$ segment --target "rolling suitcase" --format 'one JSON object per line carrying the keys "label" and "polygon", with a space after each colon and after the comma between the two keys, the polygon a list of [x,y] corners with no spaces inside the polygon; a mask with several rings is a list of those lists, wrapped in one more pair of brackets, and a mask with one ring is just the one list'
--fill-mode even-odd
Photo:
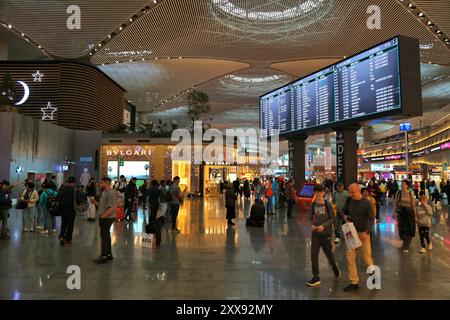
{"label": "rolling suitcase", "polygon": [[117,207],[116,210],[116,221],[121,221],[125,219],[125,212],[124,207]]}

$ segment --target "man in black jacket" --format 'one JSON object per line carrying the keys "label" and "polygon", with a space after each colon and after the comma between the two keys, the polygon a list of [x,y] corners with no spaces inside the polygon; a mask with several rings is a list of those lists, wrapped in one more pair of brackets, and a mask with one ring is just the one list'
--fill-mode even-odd
{"label": "man in black jacket", "polygon": [[128,221],[132,220],[131,213],[132,215],[133,205],[137,197],[137,188],[136,183],[137,179],[136,178],[132,178],[129,183],[126,187],[125,192],[125,220]]}
{"label": "man in black jacket", "polygon": [[76,191],[76,177],[69,177],[66,183],[60,189],[58,193],[59,208],[61,215],[62,219],[61,228],[59,236],[60,243],[63,247],[66,244],[72,244],[72,237],[74,226],[76,214],[75,203],[80,204],[82,200],[80,193]]}
{"label": "man in black jacket", "polygon": [[5,180],[1,182],[0,189],[0,219],[2,223],[2,225],[0,233],[0,239],[9,239],[9,236],[7,234],[7,223],[9,212],[9,210],[12,206],[12,201],[10,197],[9,190],[9,182]]}

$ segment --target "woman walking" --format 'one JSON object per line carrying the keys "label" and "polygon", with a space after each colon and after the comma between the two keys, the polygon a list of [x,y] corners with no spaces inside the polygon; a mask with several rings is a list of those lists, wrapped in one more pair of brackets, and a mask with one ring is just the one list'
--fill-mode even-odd
{"label": "woman walking", "polygon": [[394,208],[394,218],[397,218],[398,224],[399,235],[401,240],[403,240],[403,244],[402,249],[404,254],[408,254],[410,244],[412,239],[415,235],[416,229],[417,215],[414,197],[414,195],[410,188],[409,181],[407,180],[403,180],[401,186],[401,190],[397,192],[395,197]]}
{"label": "woman walking", "polygon": [[27,207],[23,210],[22,214],[23,230],[25,232],[29,232],[27,231],[34,232],[34,225],[33,227],[35,217],[37,212],[36,209],[36,205],[39,200],[39,196],[37,191],[35,190],[35,186],[33,182],[29,182],[26,184],[26,188],[21,194],[20,198],[22,201],[27,202]]}

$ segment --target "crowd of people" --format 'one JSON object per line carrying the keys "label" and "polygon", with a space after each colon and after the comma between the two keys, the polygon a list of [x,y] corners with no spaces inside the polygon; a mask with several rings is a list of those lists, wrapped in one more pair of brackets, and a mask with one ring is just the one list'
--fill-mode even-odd
{"label": "crowd of people", "polygon": [[[76,177],[69,177],[65,183],[58,187],[53,177],[45,181],[37,187],[32,181],[26,179],[21,189],[19,182],[11,186],[7,180],[0,183],[0,239],[9,239],[7,224],[9,212],[13,205],[11,193],[13,188],[19,188],[15,209],[22,211],[22,229],[24,233],[38,231],[44,235],[57,234],[56,216],[61,216],[61,225],[58,238],[61,246],[71,245],[75,221],[77,213],[85,214],[90,222],[98,221],[101,241],[101,252],[95,263],[106,263],[113,260],[110,231],[112,225],[119,217],[119,208],[123,207],[123,218],[126,223],[134,223],[139,206],[148,214],[147,232],[152,233],[163,224],[166,217],[171,217],[171,232],[178,233],[177,218],[180,206],[184,200],[186,188],[182,191],[180,187],[180,178],[175,176],[172,180],[146,181],[138,188],[136,177],[128,181],[122,176],[114,184],[110,178],[106,177],[97,182],[93,177],[84,185],[77,185]],[[341,271],[335,259],[333,241],[336,245],[347,238],[342,229],[345,224],[351,222],[354,226],[361,244],[360,248],[347,249],[346,253],[349,284],[344,290],[353,291],[359,289],[359,279],[356,264],[356,257],[359,252],[367,267],[374,269],[374,264],[371,253],[371,242],[374,226],[382,221],[380,206],[392,206],[392,217],[397,220],[399,237],[402,241],[402,252],[408,254],[412,240],[418,230],[422,255],[433,248],[430,235],[431,219],[435,208],[433,206],[444,198],[450,199],[450,182],[437,186],[434,181],[411,184],[408,180],[404,180],[399,184],[396,180],[378,181],[372,179],[366,182],[353,183],[346,189],[342,182],[325,181],[313,184],[313,195],[309,209],[311,218],[311,258],[313,277],[306,285],[313,287],[320,286],[319,263],[319,251],[323,250],[332,268],[335,277],[341,277]],[[270,177],[265,180],[257,178],[251,182],[247,180],[221,183],[221,192],[225,191],[226,218],[230,226],[235,226],[237,199],[254,199],[246,222],[247,226],[264,227],[266,217],[275,215],[281,210],[285,211],[288,219],[292,218],[298,195],[293,179],[288,180],[280,177]]]}

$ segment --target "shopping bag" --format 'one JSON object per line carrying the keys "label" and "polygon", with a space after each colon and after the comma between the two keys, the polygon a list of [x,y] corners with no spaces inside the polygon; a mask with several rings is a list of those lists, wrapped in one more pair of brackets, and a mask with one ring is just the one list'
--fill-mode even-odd
{"label": "shopping bag", "polygon": [[156,246],[156,239],[155,234],[146,233],[142,233],[141,240],[141,246],[147,248],[157,247]]}
{"label": "shopping bag", "polygon": [[362,242],[359,238],[357,231],[353,223],[349,222],[346,223],[342,225],[342,229],[344,236],[346,245],[348,250],[353,250],[358,248],[362,246]]}

